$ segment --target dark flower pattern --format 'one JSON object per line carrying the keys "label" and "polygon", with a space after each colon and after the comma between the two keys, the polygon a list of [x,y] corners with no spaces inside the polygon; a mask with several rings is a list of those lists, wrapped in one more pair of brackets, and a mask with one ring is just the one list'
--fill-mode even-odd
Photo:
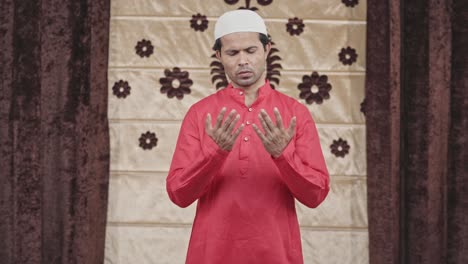
{"label": "dark flower pattern", "polygon": [[350,147],[347,142],[341,138],[337,139],[339,140],[333,140],[333,142],[330,146],[331,152],[333,154],[337,157],[345,157],[349,152]]}
{"label": "dark flower pattern", "polygon": [[206,16],[199,13],[195,14],[197,15],[192,15],[192,19],[190,20],[191,28],[192,28],[196,31],[201,31],[201,32],[205,31],[208,27],[208,23],[209,23]]}
{"label": "dark flower pattern", "polygon": [[303,20],[296,17],[293,18],[288,20],[288,22],[286,25],[286,29],[289,33],[291,36],[296,35],[300,35],[304,30],[304,26]]}
{"label": "dark flower pattern", "polygon": [[271,41],[272,46],[269,53],[267,57],[267,74],[266,78],[270,81],[270,85],[274,90],[276,86],[272,83],[276,83],[278,86],[280,81],[279,76],[281,76],[280,70],[283,68],[279,62],[282,59],[275,53],[279,53],[279,51],[275,46],[274,48],[275,42]]}
{"label": "dark flower pattern", "polygon": [[165,70],[164,73],[166,77],[160,78],[159,82],[162,86],[160,90],[162,94],[167,94],[167,98],[171,98],[175,97],[180,100],[184,98],[184,94],[190,94],[191,92],[190,88],[193,82],[189,77],[189,73],[186,71],[181,71],[181,69],[175,66],[172,71],[168,69]]}
{"label": "dark flower pattern", "polygon": [[139,139],[139,146],[145,150],[150,150],[154,147],[156,147],[158,140],[155,133],[148,131],[145,133],[141,134],[141,135]]}
{"label": "dark flower pattern", "polygon": [[[246,0],[245,2],[245,6],[242,6],[237,9],[249,9],[253,11],[255,11],[260,10],[256,7],[251,7],[250,4],[251,0]],[[257,0],[257,3],[260,5],[265,6],[269,5],[274,1],[272,0]],[[230,5],[233,5],[239,2],[239,0],[224,0],[224,2]]]}
{"label": "dark flower pattern", "polygon": [[329,93],[332,88],[331,84],[328,83],[328,77],[325,75],[320,76],[315,70],[310,76],[306,75],[303,76],[303,82],[298,85],[298,89],[301,91],[299,96],[301,99],[305,99],[306,103],[309,104],[315,103],[320,104],[326,99],[331,98]]}
{"label": "dark flower pattern", "polygon": [[112,88],[113,89],[113,93],[116,97],[121,98],[126,98],[130,93],[131,88],[128,83],[127,81],[120,80],[117,82],[115,82]]}
{"label": "dark flower pattern", "polygon": [[342,3],[346,5],[348,7],[353,7],[357,5],[359,1],[357,0],[342,0]]}
{"label": "dark flower pattern", "polygon": [[153,54],[154,47],[153,46],[151,43],[151,41],[144,39],[140,40],[135,47],[136,53],[141,57],[148,57]]}
{"label": "dark flower pattern", "polygon": [[365,97],[364,99],[360,105],[360,111],[365,115],[366,115],[367,109],[367,101]]}
{"label": "dark flower pattern", "polygon": [[240,7],[237,9],[248,9],[252,11],[256,11],[260,10],[256,7]]}
{"label": "dark flower pattern", "polygon": [[[271,88],[275,89],[275,85],[272,83],[276,83],[278,86],[280,81],[279,76],[281,75],[280,71],[282,68],[281,64],[278,62],[282,59],[276,53],[280,52],[275,46],[275,42],[271,41],[272,46],[266,60],[267,64],[267,74],[266,78],[270,81]],[[215,53],[210,57],[214,59],[209,66],[211,67],[212,83],[216,85],[216,89],[225,88],[228,84],[228,80],[227,80],[224,68],[221,62],[217,59]]]}
{"label": "dark flower pattern", "polygon": [[266,6],[271,4],[273,1],[274,0],[257,0],[258,4],[263,5],[261,6]]}
{"label": "dark flower pattern", "polygon": [[222,64],[217,58],[215,54],[214,54],[210,57],[215,59],[210,64],[211,69],[210,74],[213,75],[211,80],[214,85],[215,83],[216,89],[218,89],[223,88],[227,86],[228,82],[223,65]]}
{"label": "dark flower pattern", "polygon": [[[263,6],[265,6],[269,5],[274,1],[272,0],[257,0],[257,3]],[[224,0],[224,2],[230,5],[233,5],[239,2],[239,0]],[[246,5],[248,9],[250,5],[250,0],[246,0]]]}
{"label": "dark flower pattern", "polygon": [[340,53],[339,54],[339,60],[345,65],[351,65],[355,62],[356,62],[358,55],[356,52],[356,50],[348,46],[347,48],[342,48]]}

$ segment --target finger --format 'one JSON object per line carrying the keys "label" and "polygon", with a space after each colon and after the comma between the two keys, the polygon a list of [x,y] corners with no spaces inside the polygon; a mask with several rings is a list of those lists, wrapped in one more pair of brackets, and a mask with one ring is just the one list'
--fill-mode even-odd
{"label": "finger", "polygon": [[261,111],[261,115],[263,116],[264,120],[270,131],[273,131],[275,127],[271,119],[267,113],[263,108]]}
{"label": "finger", "polygon": [[231,110],[231,111],[222,125],[222,129],[225,131],[228,131],[229,127],[231,124],[234,118],[236,113],[237,113],[235,109]]}
{"label": "finger", "polygon": [[230,123],[226,130],[227,133],[230,134],[231,134],[231,133],[233,130],[235,126],[239,120],[240,119],[240,115],[238,114],[237,114],[233,121]]}
{"label": "finger", "polygon": [[265,132],[265,134],[271,133],[271,131],[266,123],[264,116],[263,116],[260,112],[258,116],[259,118],[260,124],[261,124]]}
{"label": "finger", "polygon": [[265,136],[256,125],[257,124],[253,124],[252,126],[254,130],[261,140],[263,142],[267,141],[266,140],[266,137]]}
{"label": "finger", "polygon": [[217,117],[216,123],[214,128],[216,129],[220,127],[222,123],[226,109],[224,106],[219,113]]}
{"label": "finger", "polygon": [[208,113],[205,121],[205,131],[208,131],[212,129],[212,122],[210,113]]}
{"label": "finger", "polygon": [[278,128],[282,130],[284,129],[283,124],[282,118],[278,109],[278,108],[275,107],[274,110],[274,112],[276,120],[276,124]]}
{"label": "finger", "polygon": [[288,133],[291,138],[294,135],[296,126],[296,117],[293,117],[291,120],[288,130]]}
{"label": "finger", "polygon": [[240,134],[244,127],[244,123],[243,125],[242,123],[232,136],[232,141],[235,141]]}

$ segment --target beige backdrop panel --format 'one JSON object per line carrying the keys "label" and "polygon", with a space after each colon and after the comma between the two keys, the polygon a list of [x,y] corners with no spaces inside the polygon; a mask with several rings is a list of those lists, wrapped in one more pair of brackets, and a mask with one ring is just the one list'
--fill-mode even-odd
{"label": "beige backdrop panel", "polygon": [[[258,1],[239,1],[232,6],[221,0],[177,1],[145,0],[112,0],[109,71],[109,108],[111,147],[111,172],[105,264],[159,263],[184,263],[192,223],[195,211],[195,203],[184,210],[172,204],[166,195],[165,182],[182,119],[191,105],[216,91],[216,83],[212,83],[212,61],[213,27],[217,17],[226,11],[244,7],[255,8],[265,19],[274,44],[276,59],[279,83],[272,81],[276,89],[298,100],[308,107],[317,124],[323,151],[331,176],[331,192],[323,204],[314,210],[297,203],[298,216],[300,221],[305,263],[350,263],[355,264],[368,263],[367,206],[365,140],[365,117],[362,111],[362,103],[364,99],[365,61],[366,2],[361,0],[274,0],[268,5],[260,5]],[[299,83],[315,72],[333,87],[322,103],[308,103],[300,97]],[[162,79],[177,68],[187,72],[186,78],[179,81],[187,81],[191,92],[181,99],[171,98],[160,92]],[[303,30],[291,35],[286,26],[292,18],[301,18]],[[190,21],[196,14],[205,15],[207,20],[200,18],[200,26],[193,28]],[[314,93],[320,82],[310,86]],[[341,53],[348,46],[352,53]],[[177,84],[172,83],[172,88],[177,89]]]}

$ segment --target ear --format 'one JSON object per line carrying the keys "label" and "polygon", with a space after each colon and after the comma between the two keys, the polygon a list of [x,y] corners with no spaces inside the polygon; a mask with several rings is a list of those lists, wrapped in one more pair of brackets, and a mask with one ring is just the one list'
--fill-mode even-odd
{"label": "ear", "polygon": [[217,59],[221,60],[221,52],[218,50],[216,50],[216,55]]}

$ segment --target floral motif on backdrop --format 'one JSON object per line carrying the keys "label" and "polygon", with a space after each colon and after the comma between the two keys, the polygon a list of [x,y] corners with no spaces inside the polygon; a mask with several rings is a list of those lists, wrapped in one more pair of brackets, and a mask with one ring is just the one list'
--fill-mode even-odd
{"label": "floral motif on backdrop", "polygon": [[279,76],[280,78],[281,74],[280,70],[283,69],[280,62],[282,58],[276,53],[279,53],[279,51],[275,46],[275,44],[272,40],[271,43],[272,45],[270,51],[267,57],[267,74],[266,78],[270,81],[270,85],[274,90],[275,88],[275,82],[278,86],[280,82]]}
{"label": "floral motif on backdrop", "polygon": [[112,86],[113,93],[117,98],[121,98],[123,99],[127,97],[130,93],[131,88],[128,83],[127,81],[119,80],[119,81],[114,83],[113,88]]}
{"label": "floral motif on backdrop", "polygon": [[360,1],[356,0],[342,0],[342,3],[348,7],[354,7],[359,4],[357,3]]}
{"label": "floral motif on backdrop", "polygon": [[144,150],[150,150],[155,147],[157,146],[158,138],[157,138],[155,133],[153,132],[147,131],[146,133],[142,133],[139,139],[139,146]]}
{"label": "floral motif on backdrop", "polygon": [[192,15],[192,19],[190,21],[190,26],[196,31],[201,31],[201,32],[205,31],[208,27],[208,25],[209,21],[208,21],[206,16],[199,13],[195,14],[197,15]]}
{"label": "floral motif on backdrop", "polygon": [[299,95],[300,98],[305,100],[307,104],[317,103],[318,104],[322,104],[323,101],[330,98],[329,92],[331,91],[332,87],[330,83],[328,83],[328,79],[327,75],[319,75],[315,70],[310,76],[306,75],[303,76],[303,82],[298,85],[298,89],[301,91]]}
{"label": "floral motif on backdrop", "polygon": [[355,49],[348,46],[347,48],[342,48],[339,54],[338,55],[339,59],[343,64],[344,65],[351,65],[355,62],[357,61],[358,54],[357,54]]}
{"label": "floral motif on backdrop", "polygon": [[167,68],[164,72],[165,77],[160,78],[159,82],[163,86],[160,88],[160,92],[167,95],[168,98],[172,98],[175,97],[180,100],[184,98],[184,94],[190,94],[191,92],[190,88],[194,82],[189,78],[189,73],[186,71],[181,71],[181,69],[175,66],[172,71]]}
{"label": "floral motif on backdrop", "polygon": [[214,54],[210,57],[216,59],[212,61],[210,65],[211,69],[210,74],[213,75],[211,80],[213,85],[215,85],[216,89],[224,88],[228,85],[228,81],[226,76],[225,73],[224,68],[221,62],[217,59],[216,54]]}
{"label": "floral motif on backdrop", "polygon": [[350,147],[347,142],[341,138],[337,139],[339,140],[333,140],[333,142],[330,146],[331,152],[333,154],[337,157],[345,157],[349,152]]}
{"label": "floral motif on backdrop", "polygon": [[365,116],[367,108],[367,103],[366,98],[364,98],[360,105],[360,110]]}
{"label": "floral motif on backdrop", "polygon": [[300,35],[304,30],[305,24],[304,26],[303,20],[296,17],[288,19],[288,23],[286,25],[286,29],[287,31],[291,36],[296,35]]}
{"label": "floral motif on backdrop", "polygon": [[[252,0],[246,0],[245,2],[245,6],[242,6],[237,9],[249,9],[253,11],[257,11],[258,9],[259,8],[250,5],[251,1]],[[256,2],[260,5],[265,6],[269,5],[274,1],[272,0],[257,0]],[[240,1],[238,0],[224,0],[224,2],[230,5],[234,5],[238,3]]]}
{"label": "floral motif on backdrop", "polygon": [[136,54],[143,58],[144,57],[150,57],[153,53],[154,47],[151,42],[150,40],[143,39],[140,41],[138,41],[136,46],[135,47]]}

